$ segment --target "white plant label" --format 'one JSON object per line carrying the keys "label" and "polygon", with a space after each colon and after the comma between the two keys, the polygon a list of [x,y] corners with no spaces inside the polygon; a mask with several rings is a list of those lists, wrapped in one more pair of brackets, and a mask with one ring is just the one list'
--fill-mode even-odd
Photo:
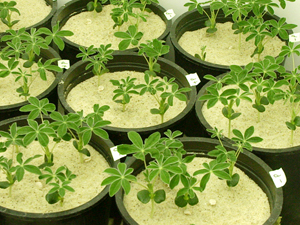
{"label": "white plant label", "polygon": [[175,17],[176,14],[175,13],[173,9],[170,9],[165,12],[164,13],[167,19],[170,20]]}
{"label": "white plant label", "polygon": [[293,33],[295,34],[290,34],[289,37],[289,41],[292,42],[300,42],[300,33]]}
{"label": "white plant label", "polygon": [[115,147],[110,148],[114,161],[119,160],[119,159],[124,157],[127,155],[121,155],[117,150],[117,146],[113,146]]}
{"label": "white plant label", "polygon": [[198,73],[196,73],[192,74],[186,75],[186,77],[188,81],[191,86],[195,86],[199,84],[201,81],[198,75],[196,74]]}
{"label": "white plant label", "polygon": [[70,61],[68,60],[59,60],[58,62],[58,66],[61,68],[65,69],[69,69],[70,67]]}
{"label": "white plant label", "polygon": [[285,185],[286,181],[287,181],[286,176],[282,168],[280,168],[280,169],[272,171],[269,172],[270,175],[273,180],[274,183],[277,188],[283,187]]}

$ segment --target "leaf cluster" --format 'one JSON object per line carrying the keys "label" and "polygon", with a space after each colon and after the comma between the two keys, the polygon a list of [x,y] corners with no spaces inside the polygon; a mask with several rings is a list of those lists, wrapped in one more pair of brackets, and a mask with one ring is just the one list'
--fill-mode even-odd
{"label": "leaf cluster", "polygon": [[[87,48],[80,46],[79,49],[82,53],[78,53],[76,57],[78,58],[82,58],[83,62],[84,61],[90,62],[86,65],[85,69],[87,70],[91,68],[92,68],[93,73],[99,77],[109,71],[106,67],[106,65],[108,61],[113,59],[113,54],[114,50],[109,48],[112,46],[109,44],[107,45],[100,45],[99,48],[95,48],[92,44],[91,46]],[[98,84],[99,86],[99,81]]]}
{"label": "leaf cluster", "polygon": [[8,1],[10,2],[4,1],[4,2],[0,2],[0,18],[3,24],[5,24],[9,29],[13,29],[12,28],[15,24],[19,22],[19,20],[12,20],[12,15],[13,13],[17,13],[19,16],[20,14],[19,10],[15,7],[18,4],[14,1]]}
{"label": "leaf cluster", "polygon": [[51,168],[47,166],[44,170],[44,173],[39,176],[39,180],[46,179],[46,184],[53,186],[48,192],[45,197],[46,201],[50,204],[54,204],[58,202],[62,205],[64,201],[65,197],[66,191],[75,192],[75,190],[70,186],[68,185],[70,184],[72,180],[76,178],[76,175],[71,172],[66,166],[61,166],[53,172]]}

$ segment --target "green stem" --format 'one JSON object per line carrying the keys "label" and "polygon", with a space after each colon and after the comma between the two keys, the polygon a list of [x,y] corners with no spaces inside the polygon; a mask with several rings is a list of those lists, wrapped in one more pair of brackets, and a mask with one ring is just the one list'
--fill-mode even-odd
{"label": "green stem", "polygon": [[231,136],[231,121],[230,119],[229,119],[228,123],[229,121],[228,128],[228,137],[230,140]]}
{"label": "green stem", "polygon": [[292,147],[294,146],[294,130],[291,130],[291,138],[290,142]]}

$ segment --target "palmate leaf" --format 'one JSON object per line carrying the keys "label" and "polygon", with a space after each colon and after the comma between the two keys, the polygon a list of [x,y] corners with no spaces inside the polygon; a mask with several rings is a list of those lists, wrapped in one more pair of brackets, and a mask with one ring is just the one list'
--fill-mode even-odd
{"label": "palmate leaf", "polygon": [[109,194],[111,197],[115,195],[120,189],[122,187],[127,195],[130,191],[130,181],[136,181],[136,177],[130,174],[134,171],[133,170],[132,168],[127,168],[127,165],[124,163],[120,163],[119,162],[117,170],[116,168],[109,168],[104,171],[106,173],[110,174],[110,177],[107,178],[102,181],[101,186],[108,185],[110,184]]}

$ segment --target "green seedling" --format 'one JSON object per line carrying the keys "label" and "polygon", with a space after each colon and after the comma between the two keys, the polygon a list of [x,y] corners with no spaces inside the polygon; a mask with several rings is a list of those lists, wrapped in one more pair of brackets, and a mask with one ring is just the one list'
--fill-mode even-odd
{"label": "green seedling", "polygon": [[[252,101],[249,97],[250,94],[249,89],[244,83],[249,80],[246,75],[247,75],[247,70],[237,66],[231,66],[231,72],[226,76],[222,79],[222,83],[218,83],[219,85],[214,84],[206,88],[207,93],[202,96],[200,96],[199,101],[207,101],[207,109],[212,108],[219,100],[223,104],[222,115],[228,119],[228,136],[230,139],[231,133],[231,121],[235,119],[242,114],[234,111],[233,107],[234,105],[239,106],[241,102],[241,100]],[[221,90],[224,84],[233,84],[237,85],[236,88],[232,88],[224,90]],[[212,80],[216,81],[216,78],[212,78],[211,76],[205,76],[204,78],[212,79]]]}
{"label": "green seedling", "polygon": [[147,43],[144,43],[140,44],[138,55],[143,55],[148,65],[149,71],[145,71],[148,73],[153,77],[157,76],[156,75],[156,73],[160,73],[160,66],[157,62],[159,58],[160,57],[167,54],[169,51],[170,47],[167,45],[164,44],[166,43],[162,40],[154,39],[151,41],[147,41]]}
{"label": "green seedling", "polygon": [[0,181],[0,188],[3,189],[9,188],[9,196],[11,196],[12,192],[12,188],[16,181],[21,182],[23,178],[26,171],[32,173],[39,175],[41,174],[41,172],[39,168],[29,163],[33,160],[37,158],[41,157],[41,155],[36,155],[27,159],[24,162],[23,158],[23,154],[22,153],[18,153],[16,157],[17,166],[13,166],[13,161],[12,159],[8,159],[4,156],[0,156],[0,168],[4,173],[6,176],[6,181]]}
{"label": "green seedling", "polygon": [[295,64],[295,55],[300,55],[300,45],[296,45],[292,42],[289,42],[288,46],[283,46],[280,55],[281,57],[287,56],[292,58],[292,62],[293,68],[291,72],[289,72],[281,73],[281,77],[287,82],[288,88],[284,94],[281,93],[276,96],[279,99],[283,99],[285,100],[285,104],[289,104],[290,106],[290,120],[286,122],[287,127],[291,132],[291,140],[290,142],[292,147],[294,144],[294,133],[296,129],[296,128],[300,126],[300,115],[299,117],[300,109],[300,88],[299,84],[300,76],[300,66],[297,67]]}
{"label": "green seedling", "polygon": [[113,59],[113,55],[114,50],[110,49],[111,45],[112,44],[107,44],[109,45],[102,45],[101,44],[99,48],[94,48],[94,46],[92,45],[86,49],[85,47],[80,46],[79,49],[82,52],[76,55],[77,58],[82,58],[83,61],[85,61],[89,62],[85,68],[87,70],[91,67],[94,74],[94,75],[98,76],[98,86],[100,86],[100,76],[110,71],[109,70],[109,69],[105,67],[108,61]]}
{"label": "green seedling", "polygon": [[44,170],[44,174],[43,172],[39,177],[40,180],[45,179],[46,179],[46,184],[53,186],[46,195],[45,197],[46,201],[50,204],[54,204],[58,202],[59,202],[62,207],[65,199],[65,197],[66,191],[75,192],[75,190],[70,186],[69,185],[74,178],[76,178],[76,175],[71,172],[66,166],[60,166],[54,173],[50,167],[46,167]]}
{"label": "green seedling", "polygon": [[201,49],[201,54],[199,55],[200,54],[195,54],[195,57],[200,59],[201,60],[205,61],[206,55],[206,51],[205,53],[206,46],[202,46]]}
{"label": "green seedling", "polygon": [[161,116],[161,123],[165,122],[164,121],[164,116],[170,106],[173,106],[174,98],[176,98],[181,101],[187,101],[187,97],[184,93],[188,92],[192,89],[188,88],[179,88],[178,84],[174,82],[176,78],[171,78],[169,79],[166,77],[163,78],[163,82],[158,79],[154,79],[151,77],[151,73],[150,71],[146,71],[144,75],[145,84],[140,84],[136,86],[136,89],[140,89],[140,95],[142,95],[146,93],[147,92],[153,96],[156,101],[158,105],[158,107],[157,108],[153,108],[149,111],[153,114],[156,114]]}
{"label": "green seedling", "polygon": [[[116,8],[112,9],[111,17],[115,23],[113,27],[113,28],[118,27],[119,32],[120,28],[124,23],[129,21],[131,25],[135,26],[138,30],[139,24],[141,20],[145,22],[147,21],[147,15],[143,12],[147,11],[151,11],[152,10],[146,8],[147,6],[153,2],[158,4],[158,0],[144,0],[140,1],[134,0],[121,0],[123,1],[115,0],[111,0],[110,3],[117,6]],[[135,10],[138,9],[140,10]]]}
{"label": "green seedling", "polygon": [[[124,113],[126,105],[130,102],[131,96],[133,94],[139,94],[139,92],[135,90],[136,84],[135,86],[134,81],[137,79],[135,78],[130,78],[129,76],[125,79],[121,79],[121,81],[115,80],[110,80],[114,86],[117,86],[117,89],[112,92],[116,94],[113,96],[113,100],[117,103],[123,104],[122,105],[122,110]],[[120,99],[116,99],[120,97],[122,98]]]}
{"label": "green seedling", "polygon": [[[189,12],[190,11],[196,9],[201,15],[205,14],[207,16],[208,20],[205,21],[205,26],[209,28],[206,31],[207,33],[212,34],[216,32],[217,31],[216,24],[216,19],[219,12],[219,5],[220,1],[214,0],[210,0],[203,2],[199,2],[196,0],[190,0],[190,2],[184,4],[185,7],[188,7]],[[203,8],[202,6],[206,4],[210,4],[210,13],[206,12]]]}
{"label": "green seedling", "polygon": [[274,19],[266,21],[265,20],[264,22],[262,18],[256,18],[252,17],[246,21],[242,21],[237,24],[242,27],[244,35],[245,34],[249,34],[245,41],[248,41],[254,38],[254,43],[256,47],[252,55],[250,56],[252,57],[257,54],[258,56],[258,61],[262,60],[261,59],[261,53],[263,52],[265,44],[269,41],[265,38],[268,36],[273,39],[277,35],[284,40],[288,40],[288,30],[290,30],[296,27],[296,25],[294,24],[287,24],[286,22],[286,18],[282,18],[281,17],[279,21],[274,20]]}
{"label": "green seedling", "polygon": [[14,1],[8,1],[10,2],[5,1],[4,2],[0,2],[0,16],[2,23],[6,25],[9,29],[13,29],[12,28],[15,24],[19,22],[19,20],[12,20],[12,14],[14,13],[18,13],[16,14],[20,15],[20,13],[18,9],[16,8],[15,7],[17,3]]}
{"label": "green seedling", "polygon": [[[7,30],[8,34],[3,36],[1,40],[6,42],[7,46],[1,51],[1,58],[6,61],[8,61],[8,67],[1,63],[0,66],[3,71],[1,72],[0,77],[4,78],[5,77],[11,74],[16,75],[15,81],[21,81],[21,86],[17,90],[20,96],[24,96],[26,101],[30,93],[30,87],[33,80],[29,78],[31,78],[33,73],[36,72],[39,74],[42,80],[47,80],[46,71],[62,72],[62,69],[55,64],[58,59],[54,58],[43,61],[37,58],[40,56],[41,49],[48,49],[50,44],[52,41],[58,46],[61,51],[64,47],[64,43],[61,38],[65,36],[71,36],[73,33],[69,31],[58,31],[58,24],[52,28],[52,31],[46,28],[41,28],[37,30],[33,28],[28,32],[23,28],[16,31],[14,30]],[[23,65],[24,69],[15,69],[18,67],[20,57],[25,61]],[[34,70],[32,68],[34,62],[37,62],[38,69]]]}
{"label": "green seedling", "polygon": [[212,133],[211,137],[214,138],[216,137],[219,141],[220,145],[216,146],[215,150],[210,151],[208,154],[209,156],[216,157],[216,159],[219,163],[224,162],[228,163],[229,165],[228,169],[228,173],[230,177],[231,178],[226,180],[228,187],[233,187],[237,185],[239,181],[239,176],[237,173],[233,173],[233,170],[236,163],[241,152],[245,150],[252,151],[252,143],[258,143],[262,141],[263,139],[259,137],[255,136],[253,136],[254,132],[254,127],[252,126],[245,130],[244,134],[240,131],[236,129],[233,129],[233,133],[235,136],[231,138],[231,141],[233,141],[233,147],[234,145],[237,149],[236,151],[230,150],[232,151],[227,151],[223,144],[222,140],[220,139],[223,137],[222,130],[220,132],[217,128],[211,129],[207,129],[208,132]]}
{"label": "green seedling", "polygon": [[101,6],[109,0],[93,0],[95,1],[91,1],[87,3],[87,10],[90,11],[94,11],[95,13],[96,14],[101,12],[103,8],[103,6]]}

